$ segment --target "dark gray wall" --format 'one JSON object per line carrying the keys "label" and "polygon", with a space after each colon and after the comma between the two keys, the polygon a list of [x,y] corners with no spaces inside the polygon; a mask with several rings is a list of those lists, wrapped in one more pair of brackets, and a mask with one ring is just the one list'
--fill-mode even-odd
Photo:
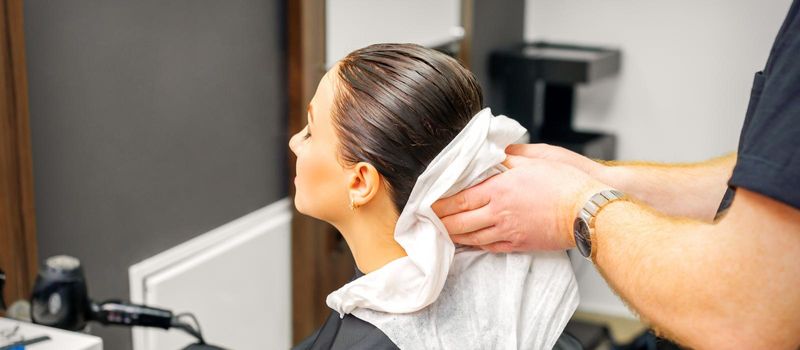
{"label": "dark gray wall", "polygon": [[[257,0],[227,1],[145,1],[31,0],[25,2],[25,21],[39,249],[40,258],[63,253],[79,257],[85,265],[91,295],[96,299],[128,296],[128,266],[285,196],[286,115],[283,2]],[[92,331],[105,339],[107,349],[130,349],[130,332],[124,329],[94,326]]]}
{"label": "dark gray wall", "polygon": [[493,89],[491,78],[489,72],[489,56],[492,51],[513,46],[523,42],[525,5],[526,0],[472,0],[472,38],[470,52],[470,59],[471,69],[484,90],[485,105],[491,106],[494,112],[503,112],[495,109],[502,102],[499,89]]}

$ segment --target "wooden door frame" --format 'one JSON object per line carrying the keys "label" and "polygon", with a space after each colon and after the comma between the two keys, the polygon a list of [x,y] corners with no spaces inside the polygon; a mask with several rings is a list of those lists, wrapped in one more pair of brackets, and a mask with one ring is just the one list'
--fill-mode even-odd
{"label": "wooden door frame", "polygon": [[10,303],[20,299],[28,299],[37,271],[37,246],[35,220],[32,164],[29,119],[27,74],[23,28],[23,0],[5,0],[0,7],[0,76],[2,80],[0,84],[0,95],[4,102],[0,106],[0,268],[4,269],[7,276],[5,291],[5,300]]}
{"label": "wooden door frame", "polygon": [[[325,303],[326,296],[349,280],[354,272],[354,262],[350,252],[340,234],[329,224],[301,214],[294,210],[291,228],[292,226],[292,339],[295,344],[309,335],[322,324],[331,311]],[[303,129],[306,123],[307,106],[314,94],[318,83],[326,71],[325,58],[325,0],[287,0],[287,49],[289,113],[288,118],[288,136],[293,135]],[[295,191],[293,182],[296,159],[290,150],[288,155],[289,193],[292,198]]]}

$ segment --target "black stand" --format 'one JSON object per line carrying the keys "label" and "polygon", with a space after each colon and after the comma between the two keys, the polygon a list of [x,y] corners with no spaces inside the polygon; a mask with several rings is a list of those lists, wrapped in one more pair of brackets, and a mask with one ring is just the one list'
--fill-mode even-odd
{"label": "black stand", "polygon": [[614,49],[535,42],[493,52],[490,61],[490,70],[495,88],[500,90],[501,102],[493,107],[495,111],[515,119],[528,129],[531,142],[543,142],[561,146],[593,158],[612,159],[616,156],[616,136],[609,134],[576,131],[572,127],[575,99],[575,89],[577,84],[586,83],[609,76],[615,75],[619,70],[621,53]]}

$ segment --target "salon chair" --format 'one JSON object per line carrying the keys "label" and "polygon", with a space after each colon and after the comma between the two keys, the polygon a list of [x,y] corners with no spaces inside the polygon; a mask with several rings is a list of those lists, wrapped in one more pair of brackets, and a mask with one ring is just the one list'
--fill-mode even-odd
{"label": "salon chair", "polygon": [[[553,350],[584,350],[584,348],[581,344],[579,340],[570,334],[564,331],[557,340],[557,341],[554,345]],[[301,343],[295,344],[295,347],[302,348],[308,347],[313,341],[313,339],[306,339],[306,343]],[[191,349],[187,348],[186,350],[202,350],[200,349]]]}
{"label": "salon chair", "polygon": [[553,348],[553,350],[583,350],[584,348],[578,339],[573,336],[565,331],[561,334]]}

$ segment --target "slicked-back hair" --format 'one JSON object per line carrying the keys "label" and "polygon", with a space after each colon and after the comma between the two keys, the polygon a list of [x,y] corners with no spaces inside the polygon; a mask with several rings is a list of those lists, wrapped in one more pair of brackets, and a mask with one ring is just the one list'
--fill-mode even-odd
{"label": "slicked-back hair", "polygon": [[339,155],[344,164],[353,165],[359,162],[367,162],[375,167],[387,183],[395,206],[398,212],[402,211],[417,179],[427,166],[483,106],[481,89],[473,74],[454,59],[438,51],[413,44],[376,44],[352,52],[339,62],[332,115],[333,123],[340,140]]}

